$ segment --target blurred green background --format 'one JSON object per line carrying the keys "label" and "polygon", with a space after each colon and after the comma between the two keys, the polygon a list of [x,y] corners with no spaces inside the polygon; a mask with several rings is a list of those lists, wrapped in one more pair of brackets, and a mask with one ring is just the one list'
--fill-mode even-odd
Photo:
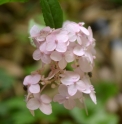
{"label": "blurred green background", "polygon": [[42,114],[38,109],[35,113],[34,118],[30,113],[26,107],[25,98],[26,93],[23,89],[23,85],[22,84],[24,77],[32,71],[40,67],[40,62],[34,61],[32,58],[32,54],[35,49],[30,43],[29,35],[28,31],[30,27],[35,22],[39,24],[44,25],[43,18],[41,13],[41,9],[39,4],[39,0],[30,0],[25,3],[10,3],[4,4],[0,6],[0,124],[122,124],[122,0],[59,0],[61,5],[64,12],[64,20],[72,20],[78,22],[85,22],[85,27],[91,26],[93,30],[96,41],[96,55],[95,66],[92,75],[91,82],[95,87],[98,104],[96,105],[93,104],[89,97],[86,98],[85,102],[87,106],[89,115],[86,114],[84,109],[80,109],[76,108],[70,111],[65,109],[62,105],[58,105],[58,103],[53,103],[53,113],[49,116]]}

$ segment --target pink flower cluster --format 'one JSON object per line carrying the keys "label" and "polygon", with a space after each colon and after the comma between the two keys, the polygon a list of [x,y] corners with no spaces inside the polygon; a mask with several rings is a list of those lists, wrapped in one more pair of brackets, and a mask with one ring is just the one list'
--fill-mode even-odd
{"label": "pink flower cluster", "polygon": [[[88,73],[92,71],[94,63],[95,55],[95,51],[94,47],[95,45],[95,41],[93,37],[91,28],[89,26],[88,29],[84,27],[84,23],[77,23],[68,21],[63,24],[62,28],[58,29],[51,29],[50,27],[46,27],[41,30],[38,26],[34,25],[31,29],[30,31],[30,35],[37,49],[34,51],[33,55],[33,59],[36,60],[41,60],[42,64],[41,65],[41,69],[37,70],[30,75],[26,76],[23,83],[27,88],[28,95],[26,96],[27,108],[32,112],[30,113],[34,114],[34,110],[39,109],[43,112],[43,113],[48,115],[52,113],[52,109],[51,104],[52,101],[57,102],[60,104],[63,104],[66,109],[73,109],[74,107],[78,107],[82,108],[84,105],[84,94],[88,94],[94,103],[96,104],[96,98],[94,88],[91,84],[89,78]],[[47,96],[43,91],[48,84],[52,87],[50,88],[57,88],[58,90],[51,99],[48,94]],[[43,72],[47,69],[47,64],[49,69],[48,74]],[[67,66],[71,66],[69,70],[68,71]]]}

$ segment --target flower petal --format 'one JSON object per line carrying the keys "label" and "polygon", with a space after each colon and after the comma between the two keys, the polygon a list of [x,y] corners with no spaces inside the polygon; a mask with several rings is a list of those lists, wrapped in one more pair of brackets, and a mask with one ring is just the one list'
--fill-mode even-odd
{"label": "flower petal", "polygon": [[48,64],[51,62],[50,56],[45,54],[43,54],[41,59],[43,63]]}
{"label": "flower petal", "polygon": [[42,96],[41,94],[41,98],[40,96],[42,102],[45,103],[50,103],[52,100],[50,97],[44,94]]}
{"label": "flower petal", "polygon": [[84,53],[84,49],[79,45],[78,45],[73,49],[73,53],[78,56],[82,56]]}
{"label": "flower petal", "polygon": [[80,75],[78,73],[70,71],[65,71],[65,79],[66,77],[68,81],[69,80],[75,82],[79,80],[80,79]]}
{"label": "flower petal", "polygon": [[59,94],[58,94],[54,96],[53,100],[54,102],[58,102],[59,104],[63,104],[65,101],[66,100],[65,97]]}
{"label": "flower petal", "polygon": [[56,30],[54,33],[47,36],[46,39],[47,42],[45,43],[47,43],[46,48],[47,51],[53,51],[56,47],[56,42],[55,44],[56,38]]}
{"label": "flower petal", "polygon": [[24,86],[25,85],[37,84],[41,78],[42,77],[38,74],[33,74],[35,75],[30,75],[26,76],[23,82]]}
{"label": "flower petal", "polygon": [[75,56],[72,51],[67,51],[65,54],[65,58],[67,62],[73,62],[75,58]]}
{"label": "flower petal", "polygon": [[77,90],[77,85],[73,84],[68,86],[68,91],[69,95],[73,96],[74,95],[76,94]]}
{"label": "flower petal", "polygon": [[23,83],[25,85],[29,85],[29,81],[31,80],[31,75],[29,75],[25,77]]}
{"label": "flower petal", "polygon": [[80,29],[84,34],[89,35],[89,31],[85,28],[81,26]]}
{"label": "flower petal", "polygon": [[63,97],[69,96],[68,91],[68,90],[67,86],[63,85],[60,85],[58,89],[59,93],[63,96],[65,96]]}
{"label": "flower petal", "polygon": [[69,41],[72,42],[76,41],[77,37],[75,34],[76,33],[69,33]]}
{"label": "flower petal", "polygon": [[46,42],[43,42],[40,46],[40,48],[39,46],[40,51],[45,53],[47,43],[46,45]]}
{"label": "flower petal", "polygon": [[64,106],[65,108],[70,110],[74,108],[75,106],[75,101],[71,99],[69,99],[64,102]]}
{"label": "flower petal", "polygon": [[66,79],[68,78],[61,78],[61,80],[62,84],[66,85],[70,85],[74,82],[73,81],[69,80]]}
{"label": "flower petal", "polygon": [[81,46],[82,42],[82,38],[78,36],[77,39],[78,44],[80,44]]}
{"label": "flower petal", "polygon": [[[83,93],[79,91],[77,91],[77,93],[70,98],[73,99],[79,99],[83,97]],[[77,89],[78,89],[78,88],[77,87]]]}
{"label": "flower petal", "polygon": [[56,47],[56,45],[54,41],[50,42],[47,42],[46,49],[48,51],[53,51]]}
{"label": "flower petal", "polygon": [[68,35],[61,33],[57,35],[56,38],[58,41],[59,42],[64,42],[68,41]]}
{"label": "flower petal", "polygon": [[84,77],[84,72],[78,67],[77,66],[74,70],[74,72],[78,73],[82,79],[83,75]]}
{"label": "flower petal", "polygon": [[59,67],[60,69],[64,69],[66,67],[67,63],[65,59],[63,57],[62,60],[58,62]]}
{"label": "flower petal", "polygon": [[81,80],[80,79],[77,83],[78,90],[84,93],[89,94],[91,91],[89,85],[86,84],[86,82],[84,82]]}
{"label": "flower petal", "polygon": [[78,81],[80,79],[80,75],[75,72],[69,71],[64,71],[66,72],[62,75],[61,82],[65,85],[69,85],[73,84],[73,83]]}
{"label": "flower petal", "polygon": [[33,55],[33,59],[36,60],[40,60],[42,55],[41,56],[41,51],[38,49],[34,51]]}
{"label": "flower petal", "polygon": [[84,57],[82,57],[78,60],[80,61],[78,62],[82,71],[85,72],[91,72],[93,68],[92,64]]}
{"label": "flower petal", "polygon": [[50,56],[51,59],[55,61],[59,61],[63,58],[62,57],[61,53],[57,52],[58,51],[53,51]]}
{"label": "flower petal", "polygon": [[36,85],[30,85],[29,87],[29,91],[32,93],[39,93],[40,92],[40,88],[39,84],[34,84]]}
{"label": "flower petal", "polygon": [[40,99],[40,93],[37,93],[33,94],[34,98],[39,99]]}
{"label": "flower petal", "polygon": [[95,93],[93,92],[91,92],[90,95],[91,98],[94,103],[97,104],[96,97]]}
{"label": "flower petal", "polygon": [[61,52],[65,52],[67,49],[67,44],[63,42],[58,42],[57,46],[56,47],[56,51]]}
{"label": "flower petal", "polygon": [[37,74],[33,74],[29,76],[31,77],[30,78],[29,82],[32,84],[36,84],[40,81],[41,77],[41,75]]}
{"label": "flower petal", "polygon": [[52,113],[52,108],[51,104],[47,104],[41,103],[39,108],[44,114],[48,115]]}
{"label": "flower petal", "polygon": [[27,108],[31,110],[35,110],[39,108],[40,104],[38,100],[34,98],[31,98],[27,103]]}
{"label": "flower petal", "polygon": [[92,42],[96,40],[93,38],[93,35],[91,27],[89,25],[88,30],[90,34],[88,37],[88,38],[90,42],[90,43],[94,43]]}
{"label": "flower petal", "polygon": [[30,29],[30,33],[31,37],[35,37],[39,34],[40,30],[38,26],[36,25],[35,25]]}
{"label": "flower petal", "polygon": [[79,32],[80,30],[79,25],[77,23],[73,22],[69,22],[65,25],[64,29],[65,27],[67,31],[68,30],[70,32]]}

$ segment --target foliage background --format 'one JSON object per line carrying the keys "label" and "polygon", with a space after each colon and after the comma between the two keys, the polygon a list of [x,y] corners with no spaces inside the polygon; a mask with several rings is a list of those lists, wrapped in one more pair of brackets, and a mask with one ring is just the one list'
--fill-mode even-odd
{"label": "foliage background", "polygon": [[[64,12],[64,20],[72,20],[77,22],[84,21],[87,28],[89,24],[92,27],[96,41],[96,54],[97,58],[95,62],[95,65],[91,80],[95,87],[97,98],[98,104],[95,106],[89,98],[89,97],[85,100],[88,110],[89,114],[87,115],[84,109],[81,110],[76,108],[70,111],[64,109],[62,105],[58,105],[57,103],[53,103],[53,112],[51,115],[47,116],[43,114],[37,110],[34,117],[30,114],[26,107],[25,100],[24,102],[26,92],[23,89],[22,83],[25,75],[30,74],[30,72],[40,67],[40,61],[37,62],[32,59],[32,54],[35,49],[30,43],[29,35],[28,32],[30,27],[35,23],[39,24],[44,25],[43,17],[42,16],[39,1],[29,0],[23,3],[13,2],[4,4],[0,6],[0,124],[59,124],[122,124],[122,13],[122,4],[121,0],[91,0],[93,1],[85,0],[59,0],[59,1]],[[1,2],[7,2],[4,0]]]}

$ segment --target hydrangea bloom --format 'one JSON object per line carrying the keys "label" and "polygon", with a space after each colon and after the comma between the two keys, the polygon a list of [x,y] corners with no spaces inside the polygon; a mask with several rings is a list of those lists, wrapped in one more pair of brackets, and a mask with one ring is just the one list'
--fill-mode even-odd
{"label": "hydrangea bloom", "polygon": [[39,108],[43,113],[48,115],[52,113],[52,108],[50,102],[52,101],[51,98],[44,94],[40,96],[40,94],[35,94],[34,93],[33,98],[29,99],[27,102],[27,108],[30,110],[35,110]]}
{"label": "hydrangea bloom", "polygon": [[83,95],[77,92],[75,95],[71,96],[69,95],[68,91],[67,86],[63,85],[60,85],[58,89],[59,94],[56,94],[53,99],[54,102],[58,102],[59,104],[63,104],[66,109],[73,109],[76,105],[77,104],[75,100],[78,99],[80,99],[82,96]]}
{"label": "hydrangea bloom", "polygon": [[[80,108],[84,107],[84,94],[88,94],[93,102],[96,104],[96,98],[94,88],[92,84],[91,86],[90,80],[88,74],[90,72],[93,70],[95,55],[95,39],[93,38],[93,34],[91,29],[89,26],[88,29],[84,27],[84,23],[83,22],[77,23],[69,21],[68,21],[63,24],[62,28],[58,29],[52,29],[49,27],[45,27],[41,31],[39,27],[35,25],[31,28],[30,32],[30,36],[32,39],[36,47],[36,49],[33,54],[33,59],[39,61],[37,60],[41,60],[42,64],[40,69],[35,71],[30,75],[26,76],[23,82],[23,85],[27,87],[27,98],[26,96],[27,107],[33,115],[35,109],[40,109],[43,113],[48,115],[52,113],[52,109],[51,104],[52,101],[57,102],[60,104],[63,104],[66,109],[72,109],[75,107],[80,107]],[[43,93],[44,88],[45,89],[47,85],[49,85],[53,88],[58,89],[58,92],[55,92],[50,98],[48,95],[44,94]],[[48,73],[44,73],[48,66]]]}
{"label": "hydrangea bloom", "polygon": [[72,51],[67,51],[63,53],[57,52],[58,51],[53,51],[50,56],[51,59],[55,61],[58,61],[58,64],[60,69],[64,69],[66,67],[67,63],[72,62],[74,61],[75,57]]}
{"label": "hydrangea bloom", "polygon": [[32,93],[36,93],[40,92],[40,87],[38,83],[40,81],[41,77],[39,74],[35,74],[33,75],[29,75],[25,77],[23,84],[28,87],[28,91]]}
{"label": "hydrangea bloom", "polygon": [[53,31],[52,30],[50,27],[46,27],[41,30],[40,29],[38,26],[34,25],[31,29],[30,31],[30,35],[34,42],[37,48],[38,47],[39,47],[40,44],[43,43],[48,35],[49,34]]}
{"label": "hydrangea bloom", "polygon": [[66,43],[68,40],[68,34],[67,36],[64,32],[63,34],[60,29],[58,29],[54,31],[49,35],[47,36],[46,41],[47,44],[46,49],[48,51],[54,51],[55,50],[59,52],[65,52],[67,49],[67,43]]}
{"label": "hydrangea bloom", "polygon": [[46,48],[46,43],[42,43],[40,47],[38,48],[40,49],[35,50],[33,54],[33,59],[36,60],[40,60],[40,58],[42,62],[46,64],[49,64],[51,61],[50,54],[51,53],[47,51]]}

